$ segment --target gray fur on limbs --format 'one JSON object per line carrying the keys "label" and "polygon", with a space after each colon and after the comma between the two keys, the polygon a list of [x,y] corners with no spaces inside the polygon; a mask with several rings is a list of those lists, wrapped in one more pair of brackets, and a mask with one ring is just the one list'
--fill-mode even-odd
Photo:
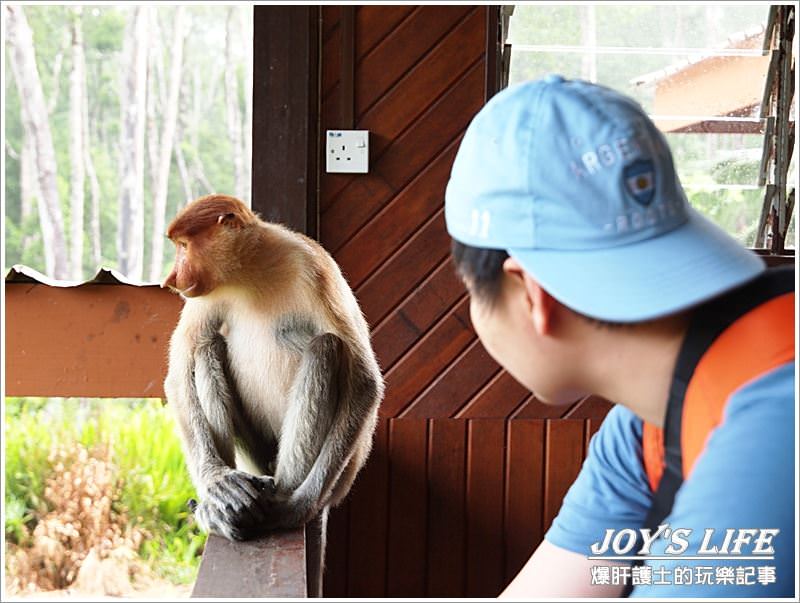
{"label": "gray fur on limbs", "polygon": [[275,475],[252,476],[234,468],[234,441],[251,453],[254,448],[275,446],[276,442],[259,441],[259,430],[249,427],[249,415],[230,377],[226,343],[217,325],[212,323],[198,338],[194,356],[193,386],[196,396],[195,414],[201,413],[191,422],[194,442],[204,442],[206,453],[195,456],[199,462],[193,473],[203,485],[197,487],[202,500],[194,506],[195,517],[205,529],[235,540],[251,538],[270,530],[300,526],[322,513],[334,497],[337,501],[348,490],[354,478],[353,453],[367,429],[370,436],[378,385],[367,369],[361,365],[341,338],[331,333],[312,336],[303,350],[289,394],[288,407],[278,435],[274,460],[268,464],[275,467]]}

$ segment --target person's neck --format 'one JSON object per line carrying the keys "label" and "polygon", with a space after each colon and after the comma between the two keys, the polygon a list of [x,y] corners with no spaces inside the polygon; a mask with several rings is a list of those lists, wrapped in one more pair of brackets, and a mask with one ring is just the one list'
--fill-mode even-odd
{"label": "person's neck", "polygon": [[682,315],[644,324],[627,327],[603,328],[596,340],[595,353],[591,359],[592,367],[589,388],[610,401],[625,406],[642,419],[658,427],[663,427],[672,380],[676,363],[688,326],[688,316]]}

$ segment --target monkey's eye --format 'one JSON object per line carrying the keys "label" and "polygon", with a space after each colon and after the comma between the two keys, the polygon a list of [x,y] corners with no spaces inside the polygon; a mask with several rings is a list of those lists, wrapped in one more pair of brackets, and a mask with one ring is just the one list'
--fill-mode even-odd
{"label": "monkey's eye", "polygon": [[176,243],[177,245],[183,249],[186,249],[188,246],[187,242],[184,240],[178,240]]}

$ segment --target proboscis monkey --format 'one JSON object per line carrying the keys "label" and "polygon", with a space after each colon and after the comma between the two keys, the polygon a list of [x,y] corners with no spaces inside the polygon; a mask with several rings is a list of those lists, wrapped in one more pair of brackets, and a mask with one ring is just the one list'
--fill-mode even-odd
{"label": "proboscis monkey", "polygon": [[384,383],[371,346],[368,328],[354,296],[334,260],[317,242],[279,225],[265,222],[234,197],[214,194],[197,199],[184,208],[170,224],[167,235],[176,245],[175,266],[164,283],[187,299],[171,341],[165,392],[176,415],[186,460],[201,502],[192,504],[196,518],[204,529],[235,540],[248,539],[273,529],[300,526],[313,519],[326,516],[327,508],[343,500],[369,453]]}

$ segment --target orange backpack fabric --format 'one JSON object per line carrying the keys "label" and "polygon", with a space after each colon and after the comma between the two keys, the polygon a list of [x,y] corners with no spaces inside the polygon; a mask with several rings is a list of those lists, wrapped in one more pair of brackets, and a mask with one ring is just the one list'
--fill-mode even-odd
{"label": "orange backpack fabric", "polygon": [[[680,434],[682,464],[681,471],[684,478],[688,478],[712,431],[721,424],[726,403],[734,392],[750,381],[795,358],[794,324],[795,318],[795,296],[792,292],[782,294],[759,305],[740,317],[722,332],[701,357],[688,384],[683,404]],[[656,492],[665,469],[664,430],[645,422],[643,426],[642,450],[644,467],[652,490]]]}

